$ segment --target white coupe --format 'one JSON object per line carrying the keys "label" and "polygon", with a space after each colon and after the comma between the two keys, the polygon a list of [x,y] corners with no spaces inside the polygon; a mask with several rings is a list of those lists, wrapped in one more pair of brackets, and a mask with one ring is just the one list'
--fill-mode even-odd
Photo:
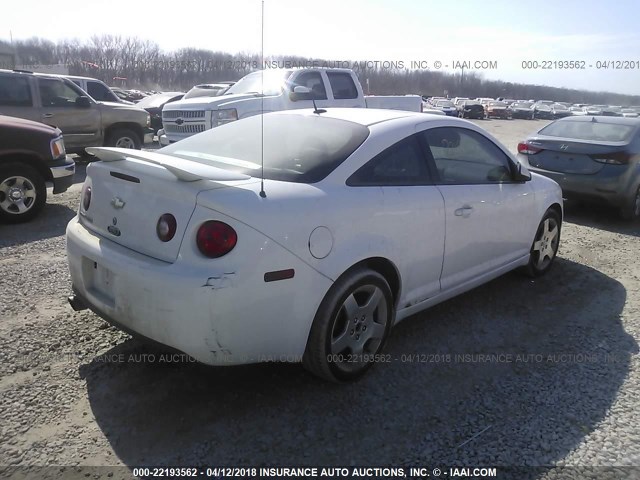
{"label": "white coupe", "polygon": [[68,299],[74,309],[88,308],[121,329],[178,349],[209,365],[228,365],[271,361],[300,362],[313,373],[333,381],[348,381],[361,375],[377,360],[394,324],[426,308],[520,267],[532,275],[541,275],[551,267],[558,249],[563,212],[561,189],[554,181],[528,172],[498,141],[470,121],[411,112],[363,109],[331,109],[327,111],[300,110],[270,113],[232,122],[150,153],[109,147],[86,149],[103,161],[89,164],[78,213],[67,226],[67,249],[74,294]]}

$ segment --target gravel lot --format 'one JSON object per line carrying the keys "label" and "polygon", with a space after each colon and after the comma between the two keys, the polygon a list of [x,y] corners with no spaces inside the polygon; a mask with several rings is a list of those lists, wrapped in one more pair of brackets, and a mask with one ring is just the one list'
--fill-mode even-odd
{"label": "gravel lot", "polygon": [[[395,361],[377,366],[359,383],[341,386],[319,382],[296,365],[270,364],[229,368],[212,368],[188,362],[178,362],[120,332],[87,311],[74,313],[65,301],[71,287],[66,262],[64,229],[77,208],[81,182],[64,194],[50,197],[42,216],[28,224],[0,229],[0,465],[36,466],[41,465],[235,465],[459,465],[640,465],[640,364],[638,357],[640,290],[640,225],[627,225],[606,209],[568,207],[559,257],[552,272],[536,282],[512,273],[420,314],[397,326],[387,346]],[[510,147],[546,122],[489,120],[478,122]],[[38,472],[48,477],[107,476],[106,470],[61,469],[57,467]],[[115,478],[130,476],[130,469],[111,470]],[[419,356],[412,362],[402,360],[404,354]],[[78,183],[83,180],[83,168],[79,168]]]}

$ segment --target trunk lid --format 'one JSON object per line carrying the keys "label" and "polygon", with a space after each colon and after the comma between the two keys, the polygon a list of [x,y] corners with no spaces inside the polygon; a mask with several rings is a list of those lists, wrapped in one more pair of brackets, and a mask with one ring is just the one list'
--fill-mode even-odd
{"label": "trunk lid", "polygon": [[581,141],[577,142],[571,139],[557,138],[552,139],[536,138],[526,142],[532,146],[543,150],[533,155],[529,155],[528,159],[531,166],[546,170],[564,173],[590,175],[598,173],[605,165],[593,159],[613,155],[624,152],[626,145],[619,142],[598,143]]}
{"label": "trunk lid", "polygon": [[[250,177],[203,164],[156,153],[113,148],[87,148],[89,152],[102,160],[88,165],[85,187],[91,186],[91,202],[87,212],[80,206],[80,218],[84,226],[98,235],[137,252],[167,262],[174,262],[177,258],[186,227],[195,208],[198,193],[204,190],[227,187],[246,182]],[[176,218],[176,233],[169,242],[161,242],[156,230],[159,217],[168,212]]]}

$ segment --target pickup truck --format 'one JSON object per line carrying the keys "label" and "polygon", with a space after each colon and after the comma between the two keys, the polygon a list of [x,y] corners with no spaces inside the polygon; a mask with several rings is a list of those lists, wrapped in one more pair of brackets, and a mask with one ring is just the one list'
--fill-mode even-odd
{"label": "pickup truck", "polygon": [[142,144],[153,141],[153,132],[150,127],[150,115],[143,109],[136,106],[121,103],[96,101],[69,79],[59,76],[12,70],[0,70],[0,114],[13,116],[43,123],[61,129],[68,152],[85,155],[85,147],[104,146],[141,149]]}
{"label": "pickup truck", "polygon": [[309,68],[311,69],[277,69],[253,72],[242,78],[221,96],[213,97],[185,99],[166,105],[162,112],[163,129],[158,132],[161,145],[167,145],[217,126],[264,112],[310,108],[314,107],[313,100],[318,108],[334,107],[353,108],[378,108],[417,111],[423,111],[421,95],[389,96],[365,96],[361,85],[355,73],[349,69]]}
{"label": "pickup truck", "polygon": [[46,182],[53,183],[53,194],[63,193],[72,185],[75,171],[75,163],[66,153],[61,131],[41,123],[18,118],[0,115],[0,223],[17,223],[27,221],[36,216],[45,205],[47,193]]}

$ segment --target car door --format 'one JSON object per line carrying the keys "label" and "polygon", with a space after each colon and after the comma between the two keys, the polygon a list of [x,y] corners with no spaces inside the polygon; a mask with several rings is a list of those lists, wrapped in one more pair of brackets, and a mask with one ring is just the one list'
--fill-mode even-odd
{"label": "car door", "polygon": [[81,106],[78,99],[83,96],[87,98],[85,92],[72,83],[58,78],[42,77],[37,77],[37,83],[40,102],[40,121],[44,123],[58,128],[62,131],[67,149],[72,149],[80,147],[101,145],[101,115],[97,105],[90,99],[88,105]]}
{"label": "car door", "polygon": [[4,115],[13,116],[34,121],[40,121],[38,110],[34,107],[34,96],[28,76],[13,73],[5,74],[0,73],[0,115]]}
{"label": "car door", "polygon": [[297,100],[293,101],[292,108],[296,109],[309,108],[313,108],[313,99],[318,108],[326,107],[330,106],[327,94],[326,84],[321,72],[314,70],[309,71],[303,71],[293,74],[287,82],[287,90],[286,94],[291,94],[298,85],[310,89],[310,93],[306,94],[297,94]]}
{"label": "car door", "polygon": [[531,246],[529,212],[534,211],[534,194],[530,183],[513,181],[514,165],[505,152],[484,135],[471,129],[456,127],[439,127],[423,131],[421,136],[431,157],[429,161],[433,169],[438,187],[444,199],[446,223],[446,240],[441,282],[442,289],[447,290],[505,266],[527,255]]}
{"label": "car door", "polygon": [[395,247],[389,254],[402,274],[402,293],[398,303],[400,308],[419,303],[439,293],[444,246],[445,225],[444,218],[444,204],[442,196],[434,184],[426,159],[424,150],[416,134],[414,134],[389,147],[369,161],[348,179],[347,185],[359,189],[372,189],[381,190],[383,201],[383,207],[374,220],[377,225],[383,225],[384,235],[392,237]]}

